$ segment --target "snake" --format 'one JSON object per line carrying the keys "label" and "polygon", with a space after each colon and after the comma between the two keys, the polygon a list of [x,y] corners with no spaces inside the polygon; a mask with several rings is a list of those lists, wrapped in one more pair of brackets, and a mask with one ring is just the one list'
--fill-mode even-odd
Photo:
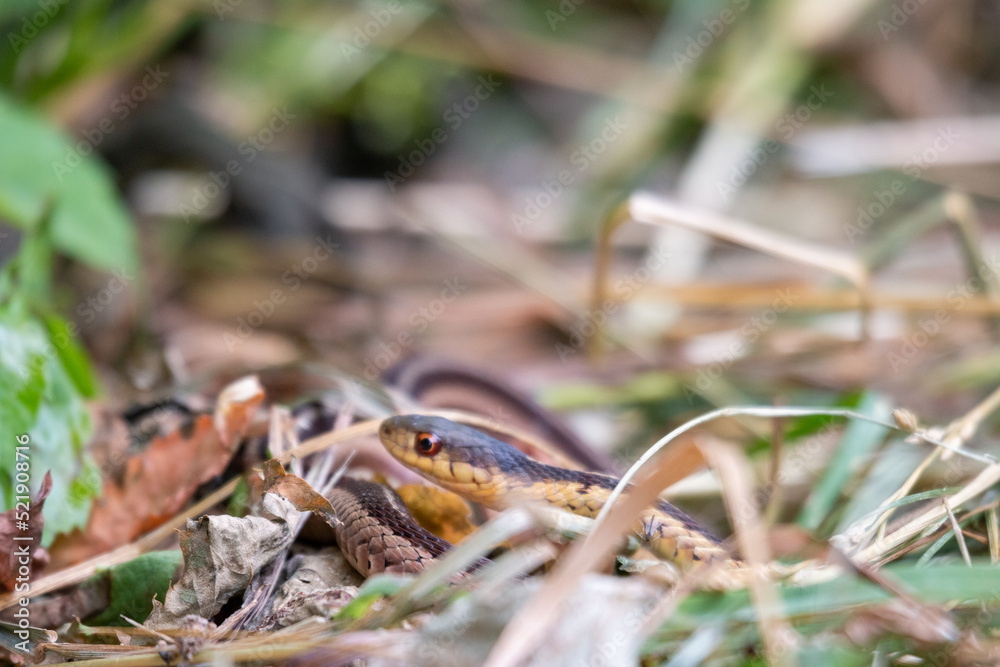
{"label": "snake", "polygon": [[[585,517],[596,518],[620,480],[610,475],[568,469],[536,461],[513,446],[476,429],[440,417],[412,414],[389,417],[380,423],[378,434],[383,445],[396,460],[425,478],[467,500],[497,511],[516,504],[530,501],[546,503]],[[330,500],[344,524],[337,531],[339,545],[356,569],[366,576],[381,567],[390,572],[418,572],[450,548],[450,544],[425,530],[404,510],[401,499],[386,486],[384,491],[357,485],[356,480]],[[738,568],[741,562],[731,556],[719,538],[694,519],[662,499],[639,514],[636,531],[653,553],[686,572],[699,563],[721,562]]]}
{"label": "snake", "polygon": [[408,511],[402,499],[393,489],[383,484],[344,476],[327,495],[338,521],[333,529],[339,548],[353,568],[365,577],[375,574],[417,574],[446,552],[452,545],[419,525]]}

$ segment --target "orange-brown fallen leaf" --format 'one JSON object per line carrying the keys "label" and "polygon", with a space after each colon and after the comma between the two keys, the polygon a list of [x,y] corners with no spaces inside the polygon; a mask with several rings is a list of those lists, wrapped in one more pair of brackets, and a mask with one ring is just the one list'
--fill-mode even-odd
{"label": "orange-brown fallen leaf", "polygon": [[95,503],[86,528],[58,538],[51,549],[53,564],[60,567],[75,563],[127,543],[160,525],[181,510],[199,486],[224,471],[264,397],[264,391],[254,376],[235,381],[220,394],[214,415],[204,414],[196,416],[190,428],[176,430],[164,436],[155,438],[146,450],[128,459],[121,481],[106,479],[102,496]]}
{"label": "orange-brown fallen leaf", "polygon": [[320,516],[332,526],[336,525],[338,520],[329,500],[316,491],[310,484],[298,476],[286,473],[282,464],[276,459],[265,461],[261,468],[264,474],[264,490],[282,497],[289,501],[298,511],[312,512]]}

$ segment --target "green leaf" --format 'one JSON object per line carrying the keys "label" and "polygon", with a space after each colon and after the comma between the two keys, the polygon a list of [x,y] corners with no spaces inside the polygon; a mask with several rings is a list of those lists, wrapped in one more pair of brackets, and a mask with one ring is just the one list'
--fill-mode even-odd
{"label": "green leaf", "polygon": [[[900,487],[926,454],[922,449],[906,443],[900,438],[892,438],[877,458],[869,471],[851,493],[850,497],[842,511],[835,533],[845,533],[849,527],[863,517],[873,518],[881,513],[878,507]],[[946,490],[936,490],[926,493],[939,495]],[[904,497],[903,504],[908,500]]]}
{"label": "green leaf", "polygon": [[394,577],[390,575],[380,575],[369,578],[360,588],[358,596],[339,611],[335,618],[337,620],[355,620],[364,616],[374,602],[397,593],[408,585],[412,580],[408,578]]}
{"label": "green leaf", "polygon": [[[815,531],[826,518],[840,496],[844,487],[859,467],[868,461],[870,455],[885,438],[887,431],[886,427],[859,420],[850,420],[835,454],[802,510],[797,520],[801,526]],[[861,413],[882,420],[891,419],[891,406],[884,398],[875,393],[865,393],[857,409]]]}
{"label": "green leaf", "polygon": [[53,206],[49,233],[53,247],[66,255],[101,269],[138,271],[136,242],[129,216],[120,201],[109,172],[91,153],[93,147],[88,140],[74,141],[35,113],[17,106],[10,98],[0,93],[0,216],[22,229],[31,230],[44,213],[49,201]]}
{"label": "green leaf", "polygon": [[90,458],[83,453],[83,444],[89,439],[91,430],[90,418],[77,385],[64,363],[45,325],[31,314],[21,298],[16,298],[0,306],[0,411],[0,511],[13,507],[10,476],[14,468],[14,438],[27,433],[29,438],[31,488],[36,491],[46,471],[52,471],[53,488],[43,510],[45,521],[42,542],[47,546],[56,534],[85,525],[93,499],[102,487],[100,472]]}
{"label": "green leaf", "polygon": [[82,397],[91,398],[95,396],[97,392],[96,384],[89,360],[85,352],[75,339],[77,328],[75,324],[68,323],[60,317],[52,315],[45,318],[44,322],[52,344],[56,351],[63,365]]}
{"label": "green leaf", "polygon": [[152,610],[152,601],[155,596],[162,603],[170,583],[175,577],[183,561],[181,550],[169,550],[146,553],[127,562],[113,567],[94,577],[108,577],[110,581],[110,599],[107,608],[87,620],[89,624],[103,626],[125,626],[129,625],[121,616],[123,615],[140,622],[144,621]]}
{"label": "green leaf", "polygon": [[245,479],[241,477],[238,482],[230,498],[227,508],[227,513],[235,517],[242,517],[247,515],[251,498],[250,488]]}

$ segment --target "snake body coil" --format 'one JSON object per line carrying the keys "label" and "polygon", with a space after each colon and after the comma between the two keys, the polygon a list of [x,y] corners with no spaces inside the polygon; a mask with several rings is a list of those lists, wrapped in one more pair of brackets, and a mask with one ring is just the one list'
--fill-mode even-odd
{"label": "snake body coil", "polygon": [[339,521],[335,529],[336,539],[341,550],[354,568],[365,577],[383,572],[394,573],[417,573],[450,548],[451,544],[424,529],[412,518],[398,494],[385,485],[344,477],[327,496]]}

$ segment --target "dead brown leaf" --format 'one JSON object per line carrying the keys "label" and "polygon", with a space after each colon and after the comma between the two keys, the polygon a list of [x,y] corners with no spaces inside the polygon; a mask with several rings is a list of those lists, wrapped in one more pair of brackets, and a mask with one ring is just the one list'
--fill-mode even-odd
{"label": "dead brown leaf", "polygon": [[303,479],[295,475],[287,474],[278,459],[272,459],[263,463],[264,481],[264,488],[265,492],[273,493],[289,501],[298,511],[311,512],[321,517],[332,527],[336,525],[338,521],[333,508],[327,499],[316,491]]}
{"label": "dead brown leaf", "polygon": [[200,517],[197,521],[189,519],[186,531],[181,531],[181,545],[185,566],[179,582],[168,590],[163,605],[154,600],[154,609],[144,625],[157,630],[178,627],[184,618],[192,614],[208,619],[215,615],[234,594],[246,588],[253,576],[286,549],[294,537],[288,525],[291,506],[272,495],[264,498],[263,507],[271,516],[251,516],[240,518],[224,515]]}
{"label": "dead brown leaf", "polygon": [[164,436],[155,438],[145,451],[128,459],[122,481],[106,480],[102,497],[95,503],[86,528],[58,538],[52,549],[54,566],[65,566],[105,552],[131,541],[162,524],[182,509],[199,486],[224,471],[265,395],[255,376],[236,381],[221,392],[214,415],[197,415],[189,429],[178,429]]}

